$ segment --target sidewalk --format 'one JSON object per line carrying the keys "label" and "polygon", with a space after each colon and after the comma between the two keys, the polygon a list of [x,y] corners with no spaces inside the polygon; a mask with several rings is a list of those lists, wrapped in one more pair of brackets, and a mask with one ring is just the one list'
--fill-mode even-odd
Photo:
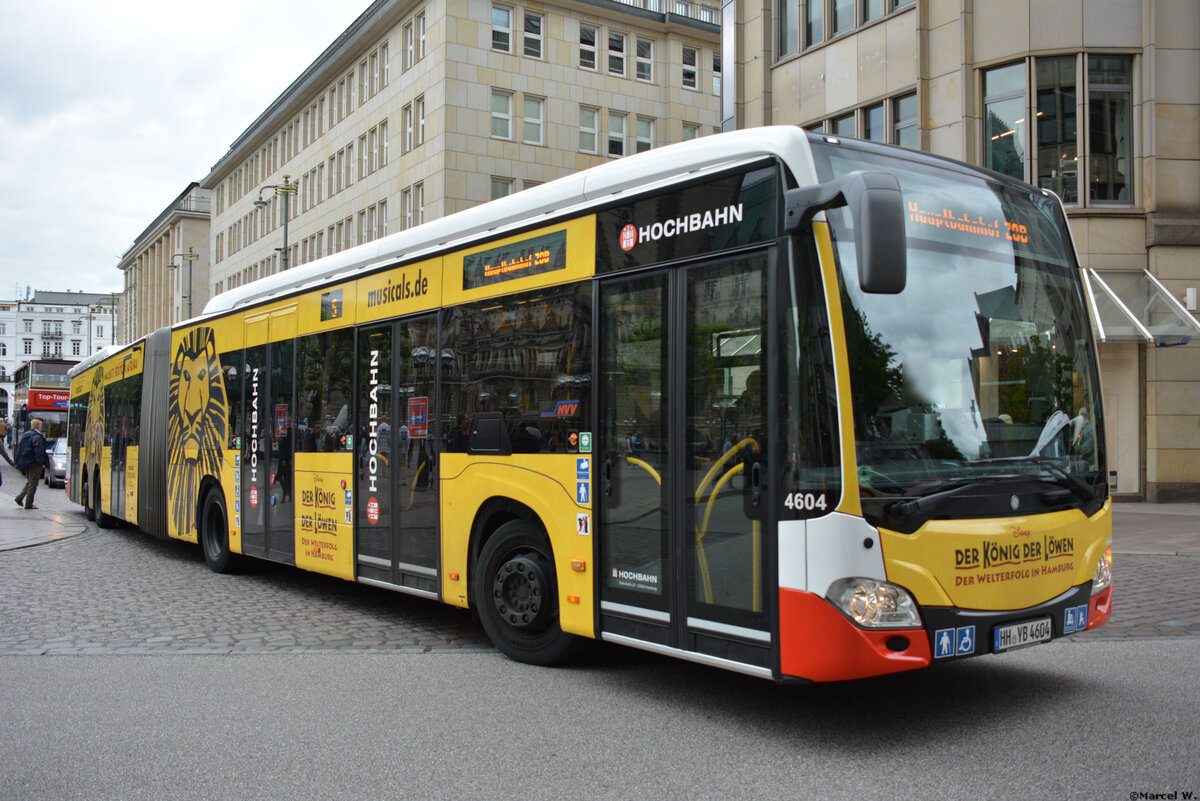
{"label": "sidewalk", "polygon": [[0,551],[22,548],[52,542],[83,533],[89,528],[81,507],[67,500],[64,490],[40,485],[35,497],[36,510],[26,510],[14,503],[14,499],[24,486],[25,480],[19,471],[0,460],[0,473],[3,477],[3,485],[0,489]]}

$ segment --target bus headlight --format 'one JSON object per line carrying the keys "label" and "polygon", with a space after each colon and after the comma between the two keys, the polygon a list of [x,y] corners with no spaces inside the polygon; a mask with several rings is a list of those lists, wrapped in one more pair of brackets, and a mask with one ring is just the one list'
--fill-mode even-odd
{"label": "bus headlight", "polygon": [[1112,550],[1110,546],[1099,559],[1093,580],[1092,589],[1092,594],[1096,594],[1106,589],[1111,585],[1112,579],[1111,571],[1112,559]]}
{"label": "bus headlight", "polygon": [[865,628],[912,628],[921,626],[921,619],[914,600],[907,591],[897,586],[867,578],[848,578],[836,581],[830,587],[827,597],[829,601],[856,624]]}

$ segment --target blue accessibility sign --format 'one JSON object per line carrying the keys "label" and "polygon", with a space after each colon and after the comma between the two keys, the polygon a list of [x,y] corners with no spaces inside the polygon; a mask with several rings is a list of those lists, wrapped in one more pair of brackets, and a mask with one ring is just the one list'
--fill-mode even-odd
{"label": "blue accessibility sign", "polygon": [[956,655],[962,656],[974,653],[975,649],[975,625],[956,628]]}
{"label": "blue accessibility sign", "polygon": [[936,631],[934,640],[935,652],[935,658],[940,658],[953,656],[955,652],[955,629],[951,628],[947,629],[941,629]]}
{"label": "blue accessibility sign", "polygon": [[576,468],[577,480],[582,481],[586,481],[590,479],[590,457],[577,457],[576,462]]}
{"label": "blue accessibility sign", "polygon": [[590,504],[590,483],[587,481],[577,481],[577,503],[582,504]]}

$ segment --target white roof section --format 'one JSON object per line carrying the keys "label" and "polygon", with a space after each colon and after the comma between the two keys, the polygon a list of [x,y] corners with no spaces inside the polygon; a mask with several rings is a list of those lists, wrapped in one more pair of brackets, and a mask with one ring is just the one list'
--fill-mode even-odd
{"label": "white roof section", "polygon": [[769,126],[717,134],[632,155],[513,194],[267,277],[217,295],[206,306],[202,316],[213,315],[286,295],[334,280],[344,280],[397,261],[417,259],[447,248],[461,247],[476,239],[498,236],[509,230],[585,211],[590,207],[620,199],[625,195],[644,192],[767,157],[779,157],[801,186],[817,182],[809,145],[804,130],[789,126]]}

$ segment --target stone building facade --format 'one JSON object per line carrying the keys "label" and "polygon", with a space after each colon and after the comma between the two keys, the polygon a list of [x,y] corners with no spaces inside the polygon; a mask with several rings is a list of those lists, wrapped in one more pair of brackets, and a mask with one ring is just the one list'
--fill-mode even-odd
{"label": "stone building facade", "polygon": [[246,282],[627,154],[714,132],[719,128],[720,45],[716,6],[648,0],[632,3],[597,0],[529,3],[470,0],[377,0],[232,144],[200,185],[213,193],[209,290],[216,295]]}
{"label": "stone building facade", "polygon": [[986,166],[1055,191],[1063,199],[1095,302],[1110,461],[1117,496],[1163,500],[1200,499],[1200,326],[1194,317],[1200,277],[1200,4],[1192,0],[728,0],[722,7],[725,74],[722,125],[727,129],[769,124],[795,124],[833,134],[887,141]]}

